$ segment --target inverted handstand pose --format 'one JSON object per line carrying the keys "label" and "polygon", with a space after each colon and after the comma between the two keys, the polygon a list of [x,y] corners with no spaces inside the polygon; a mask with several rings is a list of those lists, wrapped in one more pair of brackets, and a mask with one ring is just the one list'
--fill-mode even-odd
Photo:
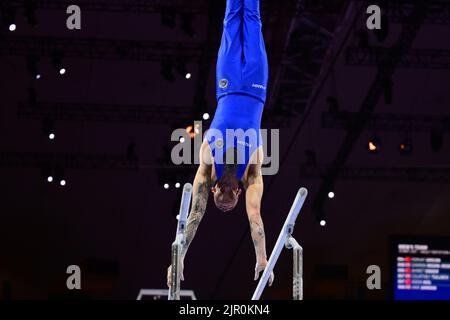
{"label": "inverted handstand pose", "polygon": [[[240,182],[245,190],[246,208],[256,255],[255,280],[259,278],[260,272],[264,270],[267,264],[266,248],[264,228],[260,210],[263,191],[263,180],[261,170],[263,159],[262,139],[260,133],[261,119],[266,98],[266,90],[268,79],[268,63],[262,31],[259,0],[227,0],[222,39],[218,55],[216,75],[216,90],[218,105],[212,124],[206,135],[200,150],[200,164],[193,183],[193,201],[185,233],[186,243],[182,251],[182,261],[181,270],[183,270],[183,262],[189,246],[205,213],[209,192],[213,193],[216,207],[224,212],[234,209],[241,193]],[[171,286],[171,267],[169,267],[167,277],[168,286]],[[269,280],[269,286],[273,281],[274,277],[273,272]],[[184,280],[183,272],[180,280]],[[229,136],[230,129],[233,136]]]}

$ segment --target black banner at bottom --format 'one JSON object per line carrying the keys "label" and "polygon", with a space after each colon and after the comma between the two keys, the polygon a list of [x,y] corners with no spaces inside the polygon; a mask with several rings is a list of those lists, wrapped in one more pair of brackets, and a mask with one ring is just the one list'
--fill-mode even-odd
{"label": "black banner at bottom", "polygon": [[0,302],[0,309],[5,319],[9,314],[15,318],[25,316],[29,319],[55,316],[58,320],[69,319],[107,319],[111,316],[115,319],[159,319],[163,320],[170,319],[178,320],[241,319],[284,319],[288,316],[294,319],[306,319],[313,315],[318,318],[342,315],[347,318],[354,316],[359,319],[367,316],[374,317],[384,317],[396,314],[403,316],[414,315],[419,311],[423,311],[432,313],[448,311],[450,307],[450,301],[443,302],[435,301],[412,301],[408,302],[380,301],[370,301],[366,302],[354,301],[261,301],[257,302],[237,301],[91,301],[11,301],[9,302]]}

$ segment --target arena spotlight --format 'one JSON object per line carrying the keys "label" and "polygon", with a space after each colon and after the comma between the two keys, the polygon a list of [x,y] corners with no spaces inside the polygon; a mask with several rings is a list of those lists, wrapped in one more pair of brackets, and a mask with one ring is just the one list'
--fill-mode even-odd
{"label": "arena spotlight", "polygon": [[178,59],[176,67],[176,72],[177,70],[178,74],[185,78],[189,80],[192,76],[192,74],[188,71],[187,66],[187,61],[186,63],[185,59]]}
{"label": "arena spotlight", "polygon": [[63,54],[60,52],[53,52],[52,57],[52,63],[54,67],[58,72],[61,76],[62,75],[66,74],[67,71],[62,61],[63,57]]}
{"label": "arena spotlight", "polygon": [[210,117],[209,113],[204,113],[202,117],[204,119],[202,120],[206,120],[205,121],[210,119]]}
{"label": "arena spotlight", "polygon": [[413,151],[413,145],[412,140],[408,137],[407,137],[399,144],[398,149],[401,155],[411,155]]}
{"label": "arena spotlight", "polygon": [[335,193],[332,191],[331,190],[328,194],[328,196],[331,200],[332,199],[335,197]]}
{"label": "arena spotlight", "polygon": [[185,138],[183,137],[181,137],[179,141],[181,142],[179,143],[184,143],[185,142]]}
{"label": "arena spotlight", "polygon": [[55,179],[58,180],[59,180],[59,185],[63,187],[67,185],[67,180],[65,176],[64,169],[61,167],[57,167],[55,170]]}
{"label": "arena spotlight", "polygon": [[200,134],[200,126],[199,124],[195,124],[195,126],[189,125],[186,129],[186,131],[189,135],[191,139],[196,138],[194,137],[198,134]]}
{"label": "arena spotlight", "polygon": [[195,133],[193,131],[193,126],[191,125],[186,128],[186,132],[189,134],[190,138],[194,138],[195,137]]}
{"label": "arena spotlight", "polygon": [[53,181],[54,179],[52,166],[48,164],[44,164],[41,170],[42,174],[42,175],[48,183],[54,182]]}
{"label": "arena spotlight", "polygon": [[16,20],[16,7],[9,1],[2,0],[1,2],[0,0],[0,23],[5,26],[8,26],[9,31],[13,32],[17,29]]}
{"label": "arena spotlight", "polygon": [[320,222],[320,226],[324,227],[326,224],[326,222],[323,218]]}
{"label": "arena spotlight", "polygon": [[378,153],[380,151],[381,147],[381,142],[379,138],[378,137],[374,137],[368,140],[367,146],[369,153],[374,154]]}
{"label": "arena spotlight", "polygon": [[39,58],[38,57],[33,55],[29,55],[27,58],[27,69],[32,77],[37,80],[41,78],[41,74],[38,69]]}
{"label": "arena spotlight", "polygon": [[165,188],[163,189],[167,189],[165,190],[169,189],[169,184],[167,183],[165,183],[163,187]]}
{"label": "arena spotlight", "polygon": [[55,139],[54,124],[53,120],[48,118],[46,118],[43,120],[42,129],[44,133],[50,140],[54,140]]}
{"label": "arena spotlight", "polygon": [[178,181],[175,185],[175,188],[178,188],[176,189],[180,188],[181,185]]}

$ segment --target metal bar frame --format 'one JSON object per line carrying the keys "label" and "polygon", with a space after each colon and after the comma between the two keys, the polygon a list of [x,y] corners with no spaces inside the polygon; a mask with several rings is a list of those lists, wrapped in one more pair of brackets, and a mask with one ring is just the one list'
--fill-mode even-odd
{"label": "metal bar frame", "polygon": [[291,240],[296,220],[307,196],[308,192],[306,188],[300,188],[297,193],[296,197],[282,228],[267,265],[253,294],[252,300],[259,300],[264,289],[279,257],[283,248],[287,242],[294,245],[294,258],[297,259],[294,264],[296,268],[294,273],[295,281],[298,285],[294,290],[294,295],[303,298],[302,287],[302,281],[297,279],[302,276],[302,272],[303,256],[301,247]]}
{"label": "metal bar frame", "polygon": [[286,249],[293,249],[293,300],[303,300],[303,249],[292,235],[290,235],[287,240],[286,245]]}
{"label": "metal bar frame", "polygon": [[172,283],[169,289],[168,296],[168,300],[180,300],[180,266],[182,262],[182,249],[185,242],[185,237],[184,233],[185,231],[189,208],[191,200],[193,186],[189,183],[186,183],[183,188],[181,203],[179,212],[176,236],[175,240],[172,244],[171,256],[172,260],[171,267],[172,265]]}
{"label": "metal bar frame", "polygon": [[[169,290],[165,289],[141,289],[137,297],[137,300],[143,300],[143,297],[148,296],[152,296],[158,298],[155,300],[159,300],[161,297],[165,297],[168,296]],[[195,293],[193,290],[180,290],[179,295],[180,293],[180,297],[186,297],[191,299],[192,300],[197,300]]]}

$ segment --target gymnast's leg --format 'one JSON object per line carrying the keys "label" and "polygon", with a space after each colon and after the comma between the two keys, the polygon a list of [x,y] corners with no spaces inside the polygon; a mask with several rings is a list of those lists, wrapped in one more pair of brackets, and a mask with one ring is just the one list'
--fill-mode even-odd
{"label": "gymnast's leg", "polygon": [[244,0],[243,21],[243,39],[244,61],[244,68],[243,72],[244,82],[248,83],[251,88],[252,92],[258,95],[265,101],[267,84],[268,82],[268,65],[267,56],[264,39],[262,31],[262,24],[260,10],[260,0]]}
{"label": "gymnast's leg", "polygon": [[225,93],[230,91],[230,87],[235,87],[237,81],[236,77],[240,78],[241,72],[241,65],[243,48],[242,45],[242,33],[243,11],[243,0],[227,0],[223,28],[223,32],[217,60],[216,80],[217,82],[217,95],[218,97]]}
{"label": "gymnast's leg", "polygon": [[227,0],[223,26],[223,32],[221,41],[221,45],[219,51],[219,55],[226,59],[231,58],[241,58],[242,48],[242,31],[243,9],[243,0]]}
{"label": "gymnast's leg", "polygon": [[243,23],[243,33],[244,53],[247,60],[257,56],[266,56],[265,44],[262,32],[262,24],[260,10],[260,0],[244,0]]}

